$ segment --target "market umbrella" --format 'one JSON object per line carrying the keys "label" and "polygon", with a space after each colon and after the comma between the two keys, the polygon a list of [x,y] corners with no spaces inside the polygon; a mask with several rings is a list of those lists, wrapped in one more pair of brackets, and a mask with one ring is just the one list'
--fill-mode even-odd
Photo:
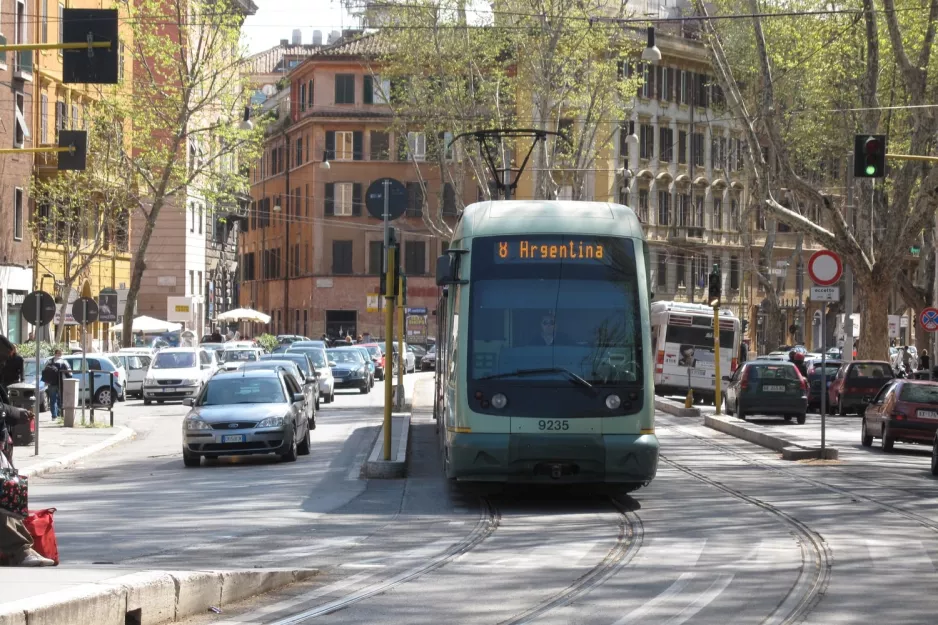
{"label": "market umbrella", "polygon": [[269,323],[271,318],[270,316],[255,310],[247,308],[238,308],[221,313],[217,315],[217,321],[240,321],[257,322],[265,324]]}
{"label": "market umbrella", "polygon": [[[162,320],[147,316],[140,316],[133,319],[132,332],[151,333],[158,333],[179,331],[182,327],[181,324]],[[111,329],[112,332],[118,332],[122,330],[122,325],[114,325]]]}

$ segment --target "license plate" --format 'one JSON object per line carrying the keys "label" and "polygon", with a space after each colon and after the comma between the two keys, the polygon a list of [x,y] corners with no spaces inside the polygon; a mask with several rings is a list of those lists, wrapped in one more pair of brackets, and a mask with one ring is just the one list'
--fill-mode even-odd
{"label": "license plate", "polygon": [[918,410],[916,414],[918,418],[934,419],[938,419],[938,411]]}
{"label": "license plate", "polygon": [[245,435],[225,435],[221,438],[223,443],[241,443],[245,442]]}
{"label": "license plate", "polygon": [[763,385],[762,390],[765,392],[784,392],[787,388],[783,385]]}
{"label": "license plate", "polygon": [[345,381],[345,378],[341,377],[335,377],[335,382],[341,383]]}
{"label": "license plate", "polygon": [[164,388],[163,391],[165,393],[174,393],[178,390],[177,389],[173,387],[171,388]]}
{"label": "license plate", "polygon": [[703,369],[698,369],[694,368],[696,369],[691,369],[691,375],[696,376],[703,377],[708,375],[708,371]]}

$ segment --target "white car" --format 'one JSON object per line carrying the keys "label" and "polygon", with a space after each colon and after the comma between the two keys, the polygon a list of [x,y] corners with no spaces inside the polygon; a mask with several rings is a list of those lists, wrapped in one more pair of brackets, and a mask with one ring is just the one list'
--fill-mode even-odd
{"label": "white car", "polygon": [[127,394],[142,398],[143,396],[143,386],[145,377],[152,359],[152,355],[148,354],[120,353],[114,354],[108,354],[112,361],[116,358],[121,362],[122,367],[126,374],[126,381],[125,388]]}
{"label": "white car", "polygon": [[227,371],[235,370],[239,368],[246,362],[255,362],[259,361],[261,356],[264,352],[261,348],[229,347],[224,350],[216,353],[220,362],[220,368]]}
{"label": "white car", "polygon": [[298,352],[307,354],[320,375],[319,379],[320,397],[324,403],[330,403],[334,400],[335,382],[331,367],[335,363],[329,363],[327,359],[326,348],[322,346],[305,345],[297,347],[292,346],[287,349],[287,353]]}
{"label": "white car", "polygon": [[[405,341],[404,346],[405,360],[405,367],[404,374],[416,372],[416,356],[409,348],[408,344]],[[395,360],[398,352],[398,342],[393,342],[393,352],[395,356]],[[396,375],[396,367],[394,370],[394,375]]]}
{"label": "white car", "polygon": [[165,401],[181,400],[197,397],[206,382],[218,369],[214,355],[210,350],[188,347],[164,348],[154,356],[144,381],[143,391],[144,405],[150,405],[154,400],[161,404]]}

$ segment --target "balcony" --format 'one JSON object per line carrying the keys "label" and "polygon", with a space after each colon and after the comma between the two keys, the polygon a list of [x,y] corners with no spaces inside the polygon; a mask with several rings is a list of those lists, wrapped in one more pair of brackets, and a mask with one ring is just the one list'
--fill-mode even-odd
{"label": "balcony", "polygon": [[13,76],[14,80],[22,80],[26,82],[33,82],[33,52],[30,50],[15,52],[15,62]]}
{"label": "balcony", "polygon": [[669,232],[668,237],[668,241],[673,244],[691,246],[707,246],[706,232],[703,227],[687,226],[673,226]]}

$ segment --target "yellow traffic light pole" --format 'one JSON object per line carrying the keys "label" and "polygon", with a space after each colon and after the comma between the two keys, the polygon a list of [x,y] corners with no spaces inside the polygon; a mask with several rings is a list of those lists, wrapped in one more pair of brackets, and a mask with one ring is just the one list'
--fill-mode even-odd
{"label": "yellow traffic light pole", "polygon": [[720,363],[721,359],[720,342],[720,336],[719,315],[720,307],[719,302],[713,306],[714,316],[713,322],[714,326],[715,382],[715,395],[714,399],[715,407],[715,415],[722,415],[721,407],[722,401],[722,381]]}
{"label": "yellow traffic light pole", "polygon": [[396,263],[395,254],[397,249],[393,246],[387,246],[387,261],[385,285],[385,346],[384,403],[383,426],[384,433],[383,444],[383,455],[385,461],[391,461],[392,425],[392,417],[393,376],[391,374],[393,366],[394,296],[393,283]]}
{"label": "yellow traffic light pole", "polygon": [[404,402],[404,393],[403,380],[406,367],[406,355],[404,352],[404,332],[405,328],[404,311],[404,282],[402,276],[398,278],[398,295],[397,301],[398,311],[398,324],[399,328],[398,341],[398,410],[403,410]]}

